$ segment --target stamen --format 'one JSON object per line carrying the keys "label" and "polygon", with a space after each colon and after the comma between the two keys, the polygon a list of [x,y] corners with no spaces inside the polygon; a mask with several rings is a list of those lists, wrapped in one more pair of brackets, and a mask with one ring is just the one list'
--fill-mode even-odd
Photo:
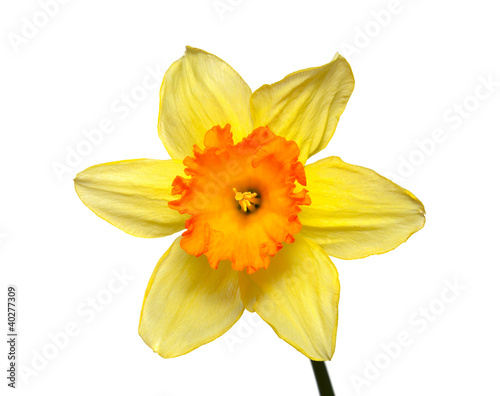
{"label": "stamen", "polygon": [[234,187],[233,191],[235,195],[235,199],[237,200],[239,204],[241,209],[245,212],[250,211],[248,212],[253,212],[258,208],[255,206],[260,204],[260,198],[257,198],[258,193],[246,192],[242,193],[237,191]]}

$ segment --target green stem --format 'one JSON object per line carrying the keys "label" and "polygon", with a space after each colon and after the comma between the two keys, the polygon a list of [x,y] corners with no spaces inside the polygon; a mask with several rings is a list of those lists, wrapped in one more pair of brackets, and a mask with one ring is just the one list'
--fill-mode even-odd
{"label": "green stem", "polygon": [[335,396],[327,370],[324,361],[315,361],[311,360],[312,365],[316,380],[319,391],[320,396]]}

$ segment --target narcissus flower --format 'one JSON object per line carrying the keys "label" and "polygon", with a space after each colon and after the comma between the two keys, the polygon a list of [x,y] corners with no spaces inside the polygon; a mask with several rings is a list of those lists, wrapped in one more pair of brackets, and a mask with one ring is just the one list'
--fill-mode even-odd
{"label": "narcissus flower", "polygon": [[186,229],[159,261],[147,287],[138,330],[144,341],[163,357],[174,357],[187,353],[225,333],[240,317],[245,310],[258,313],[282,339],[313,360],[330,360],[334,352],[337,326],[337,310],[340,290],[337,271],[329,256],[345,259],[355,259],[392,250],[424,225],[424,207],[414,195],[371,170],[346,163],[337,157],[329,157],[304,166],[308,158],[323,149],[331,138],[354,87],[354,80],[348,62],[338,54],[327,65],[294,72],[275,84],[265,85],[253,92],[230,66],[212,54],[188,47],[185,55],[167,70],[161,89],[159,135],[172,160],[137,159],[96,165],[78,174],[75,180],[77,193],[85,204],[99,216],[126,232],[139,237],[161,237]]}

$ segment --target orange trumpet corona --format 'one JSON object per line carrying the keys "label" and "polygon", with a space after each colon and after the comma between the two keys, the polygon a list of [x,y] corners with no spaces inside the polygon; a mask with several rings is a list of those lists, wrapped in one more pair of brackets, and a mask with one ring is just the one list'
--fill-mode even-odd
{"label": "orange trumpet corona", "polygon": [[310,205],[311,201],[305,188],[300,187],[306,185],[304,166],[298,159],[300,151],[296,143],[276,135],[266,127],[259,127],[235,146],[232,136],[231,127],[228,123],[224,128],[216,126],[209,130],[204,137],[204,151],[194,144],[193,155],[184,159],[186,178],[177,175],[173,182],[172,195],[180,195],[179,199],[170,202],[169,207],[190,216],[185,225],[187,230],[183,234],[180,245],[187,253],[197,256],[205,254],[212,268],[217,268],[220,261],[229,259],[234,270],[245,270],[249,273],[268,267],[270,260],[282,247],[283,242],[294,243],[293,235],[301,230],[301,224],[297,216],[300,211],[300,205]]}

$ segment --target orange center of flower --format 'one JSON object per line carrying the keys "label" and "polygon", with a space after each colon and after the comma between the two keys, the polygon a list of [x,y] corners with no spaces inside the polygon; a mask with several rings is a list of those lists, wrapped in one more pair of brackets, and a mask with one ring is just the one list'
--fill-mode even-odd
{"label": "orange center of flower", "polygon": [[283,247],[282,242],[294,243],[293,235],[301,230],[301,224],[297,216],[300,211],[299,205],[310,205],[310,199],[303,187],[307,184],[303,164],[298,161],[299,149],[296,143],[277,136],[266,127],[259,127],[239,143],[234,145],[229,123],[223,128],[215,126],[206,133],[204,140],[205,149],[194,146],[194,156],[184,158],[185,172],[189,179],[177,176],[173,182],[172,195],[180,195],[180,199],[169,202],[169,208],[192,215],[186,222],[186,230],[182,235],[181,246],[187,253],[197,256],[205,254],[212,268],[217,268],[220,260],[230,260],[234,270],[247,270],[248,274],[269,266],[270,259]]}

